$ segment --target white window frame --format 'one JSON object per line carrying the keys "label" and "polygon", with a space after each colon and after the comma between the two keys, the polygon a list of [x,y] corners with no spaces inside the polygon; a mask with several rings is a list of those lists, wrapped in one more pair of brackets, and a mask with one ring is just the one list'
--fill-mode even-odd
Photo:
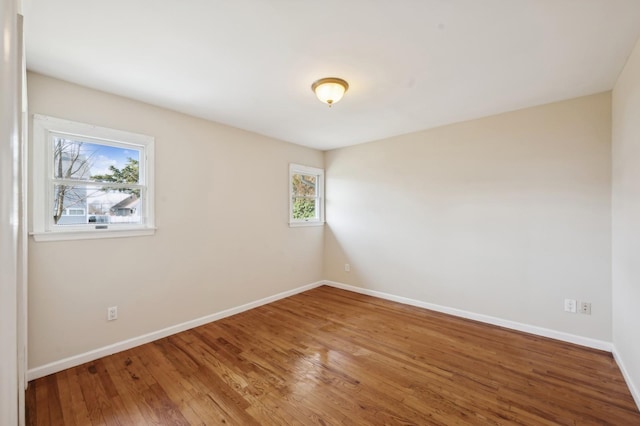
{"label": "white window frame", "polygon": [[[68,216],[85,216],[86,214],[86,210],[83,208],[72,207],[64,209],[66,210],[65,214]],[[72,211],[76,212],[77,213],[72,213]]]}
{"label": "white window frame", "polygon": [[[296,164],[291,163],[289,167],[289,179],[288,183],[289,187],[289,227],[312,226],[323,226],[325,222],[324,217],[324,169]],[[292,186],[293,174],[303,174],[316,176],[316,196],[317,202],[316,207],[317,215],[315,218],[303,219],[294,219],[293,214],[293,210],[294,204],[293,200],[294,196]]]}
{"label": "white window frame", "polygon": [[[82,123],[37,114],[33,115],[33,183],[32,198],[33,212],[31,233],[35,241],[50,241],[142,236],[155,234],[154,197],[154,137]],[[51,214],[53,198],[53,149],[52,138],[55,134],[81,140],[106,145],[135,149],[140,152],[139,167],[139,185],[144,189],[141,223],[123,223],[68,225],[55,225]]]}

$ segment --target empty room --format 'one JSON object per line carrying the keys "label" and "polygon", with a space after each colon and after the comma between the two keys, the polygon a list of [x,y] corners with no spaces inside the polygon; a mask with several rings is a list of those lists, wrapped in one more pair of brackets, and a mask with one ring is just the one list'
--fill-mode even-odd
{"label": "empty room", "polygon": [[16,425],[640,425],[640,24],[639,0],[443,0],[363,1],[219,0],[153,1],[7,0],[2,3],[2,101],[0,159],[0,425]]}

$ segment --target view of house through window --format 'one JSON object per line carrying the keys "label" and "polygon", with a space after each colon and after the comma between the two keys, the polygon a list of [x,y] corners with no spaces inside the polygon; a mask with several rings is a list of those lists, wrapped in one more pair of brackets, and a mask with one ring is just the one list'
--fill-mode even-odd
{"label": "view of house through window", "polygon": [[33,124],[33,235],[36,241],[51,241],[68,239],[99,238],[152,235],[155,231],[153,193],[154,137],[41,115],[34,113]]}
{"label": "view of house through window", "polygon": [[141,190],[139,172],[140,150],[70,139],[66,137],[54,135],[51,140],[53,152],[53,224],[58,225],[73,225],[93,223],[141,223],[141,212],[140,198]]}

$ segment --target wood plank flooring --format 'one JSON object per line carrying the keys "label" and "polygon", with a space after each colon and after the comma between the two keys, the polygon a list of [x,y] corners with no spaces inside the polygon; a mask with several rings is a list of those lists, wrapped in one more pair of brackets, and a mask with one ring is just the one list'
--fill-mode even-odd
{"label": "wood plank flooring", "polygon": [[611,354],[332,288],[322,287],[31,382],[27,394],[27,418],[30,425],[362,425],[454,425],[463,424],[492,425],[640,425],[640,415]]}

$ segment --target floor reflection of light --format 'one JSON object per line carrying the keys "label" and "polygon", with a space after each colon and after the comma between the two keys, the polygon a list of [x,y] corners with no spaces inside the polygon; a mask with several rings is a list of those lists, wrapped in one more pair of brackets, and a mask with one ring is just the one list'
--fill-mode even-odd
{"label": "floor reflection of light", "polygon": [[331,367],[331,360],[340,357],[340,353],[322,348],[312,353],[308,353],[295,358],[292,368],[294,375],[293,385],[291,387],[291,392],[295,399],[302,397],[314,391],[318,386],[323,384],[322,376],[328,373],[327,367]]}

